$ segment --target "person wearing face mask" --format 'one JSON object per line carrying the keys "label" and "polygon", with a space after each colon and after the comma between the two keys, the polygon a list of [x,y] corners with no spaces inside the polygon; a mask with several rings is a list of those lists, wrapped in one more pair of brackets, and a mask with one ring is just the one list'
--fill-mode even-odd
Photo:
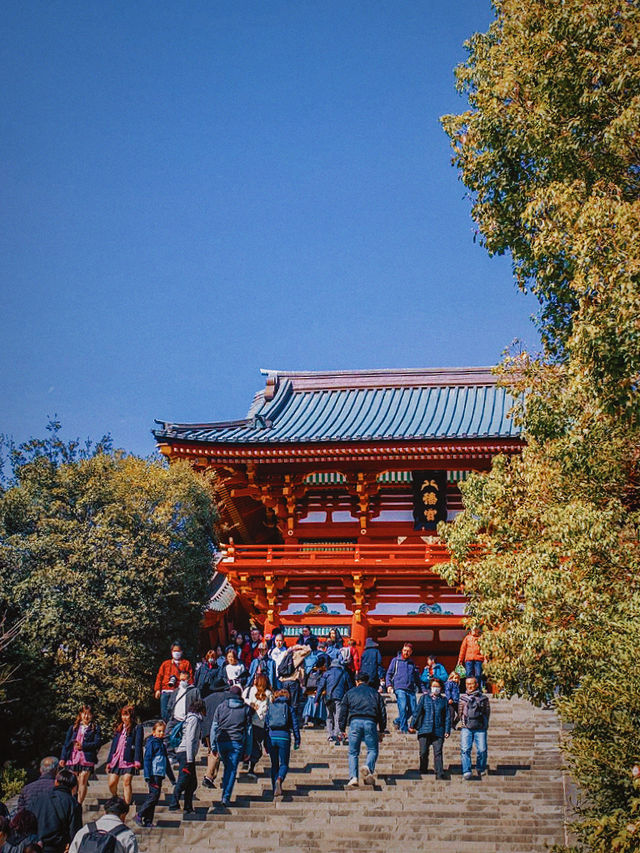
{"label": "person wearing face mask", "polygon": [[439,679],[432,679],[430,687],[430,692],[421,696],[416,712],[411,720],[409,732],[418,734],[420,761],[419,770],[420,774],[427,773],[429,762],[429,748],[433,747],[435,771],[436,779],[445,779],[443,760],[443,750],[444,740],[450,736],[450,717],[448,713],[448,703],[443,694],[443,685]]}
{"label": "person wearing face mask", "polygon": [[195,686],[200,690],[201,698],[204,698],[211,693],[213,689],[213,685],[217,678],[219,673],[219,667],[217,661],[217,656],[215,650],[211,649],[206,654],[203,661],[198,664],[195,675]]}
{"label": "person wearing face mask", "polygon": [[180,673],[184,671],[188,673],[190,684],[193,680],[193,672],[190,662],[184,658],[181,644],[175,641],[171,647],[171,657],[163,662],[158,671],[154,686],[155,698],[160,700],[160,716],[166,723],[169,719],[168,705],[171,695],[177,687]]}

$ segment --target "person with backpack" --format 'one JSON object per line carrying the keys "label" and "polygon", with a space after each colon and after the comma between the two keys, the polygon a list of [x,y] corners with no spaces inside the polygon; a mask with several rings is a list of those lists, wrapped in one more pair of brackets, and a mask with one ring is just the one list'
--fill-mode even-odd
{"label": "person with backpack", "polygon": [[398,730],[404,733],[408,732],[408,723],[409,717],[415,715],[417,706],[416,697],[416,691],[422,693],[426,688],[420,681],[418,668],[412,659],[413,647],[410,642],[405,642],[400,653],[391,661],[386,674],[386,687],[396,695],[398,711],[398,716],[393,723]]}
{"label": "person with backpack", "polygon": [[125,821],[130,807],[121,797],[112,797],[106,801],[103,808],[105,813],[96,821],[92,821],[80,829],[74,836],[67,853],[138,853],[138,844],[136,836],[132,830],[127,827]]}
{"label": "person with backpack", "polygon": [[287,690],[283,689],[276,692],[265,717],[265,738],[271,761],[271,776],[274,800],[283,796],[282,786],[287,774],[289,767],[291,743],[291,735],[293,735],[295,751],[300,747],[300,732],[296,713]]}
{"label": "person with backpack", "polygon": [[479,690],[478,680],[474,676],[466,678],[466,692],[460,695],[459,708],[459,713],[461,721],[461,733],[460,746],[463,778],[468,781],[472,778],[472,750],[474,743],[476,748],[476,770],[479,778],[486,772],[487,764],[487,733],[490,715],[490,705],[488,696]]}
{"label": "person with backpack", "polygon": [[171,657],[162,663],[157,674],[154,687],[155,698],[160,700],[160,715],[165,721],[169,721],[168,705],[171,695],[178,685],[179,676],[182,671],[188,672],[190,684],[193,680],[193,672],[190,662],[183,657],[183,651],[180,643],[174,642],[171,647]]}
{"label": "person with backpack", "polygon": [[289,649],[279,664],[277,672],[277,678],[281,688],[289,691],[290,703],[296,714],[303,695],[303,686],[305,679],[304,661],[312,651],[312,647],[308,645],[294,645]]}
{"label": "person with backpack", "polygon": [[218,676],[219,668],[217,661],[217,656],[215,650],[209,649],[201,662],[196,666],[194,685],[199,690],[200,698],[204,699],[212,691],[214,682]]}
{"label": "person with backpack", "polygon": [[450,734],[450,717],[448,713],[448,702],[442,694],[443,686],[441,680],[433,678],[430,685],[430,693],[421,695],[416,712],[410,723],[409,732],[417,733],[419,746],[419,770],[421,774],[427,773],[429,762],[429,749],[433,746],[434,760],[434,766],[436,779],[445,779],[443,759],[443,744]]}
{"label": "person with backpack", "polygon": [[350,777],[346,787],[352,788],[358,786],[359,754],[362,741],[367,747],[367,757],[365,767],[363,771],[364,783],[371,786],[375,785],[375,767],[378,755],[379,744],[383,739],[387,723],[386,707],[381,695],[368,684],[369,678],[368,673],[358,672],[356,676],[356,686],[347,692],[340,706],[338,722],[339,730],[344,733],[348,730],[349,753],[348,758]]}
{"label": "person with backpack", "polygon": [[340,703],[351,686],[350,678],[340,659],[336,657],[329,668],[319,680],[315,698],[317,703],[324,694],[327,711],[326,724],[328,741],[338,746],[344,739],[341,734],[338,722],[340,711]]}
{"label": "person with backpack", "polygon": [[275,688],[277,678],[275,661],[269,656],[266,642],[262,639],[257,648],[257,654],[252,661],[249,670],[249,675],[245,687],[250,688],[253,684],[255,679],[258,674],[262,674],[266,676],[270,690]]}
{"label": "person with backpack", "polygon": [[166,726],[163,720],[157,720],[154,725],[150,736],[147,741],[144,756],[144,776],[148,786],[148,796],[139,810],[134,819],[137,824],[142,827],[152,827],[155,809],[160,797],[164,779],[167,775],[171,782],[175,784],[175,777],[169,761],[166,747],[164,741]]}
{"label": "person with backpack", "polygon": [[1,853],[40,853],[41,849],[38,840],[38,822],[35,814],[29,810],[25,809],[21,809],[11,818],[6,840],[0,847]]}
{"label": "person with backpack", "polygon": [[206,710],[205,703],[200,699],[196,699],[189,707],[187,715],[182,725],[180,742],[175,749],[175,753],[178,760],[178,776],[174,788],[169,808],[170,811],[178,811],[180,798],[184,792],[184,816],[194,814],[193,801],[193,795],[197,787],[196,762],[201,740],[201,726]]}
{"label": "person with backpack", "polygon": [[97,754],[102,742],[101,730],[95,721],[92,707],[84,704],[79,710],[74,723],[68,729],[63,746],[59,763],[60,768],[65,766],[75,774],[78,780],[78,803],[82,804],[86,796],[90,776],[97,762]]}
{"label": "person with backpack", "polygon": [[214,715],[217,708],[220,704],[233,696],[230,687],[220,674],[213,686],[213,690],[204,700],[206,711],[202,726],[203,741],[207,751],[207,769],[202,781],[204,788],[215,789],[215,779],[217,775],[220,763],[220,755],[212,753],[211,748],[210,734]]}
{"label": "person with backpack", "polygon": [[[167,710],[169,719],[167,723],[166,732],[167,743],[172,745],[175,740],[176,745],[180,743],[180,738],[173,738],[172,735],[174,728],[185,720],[190,706],[195,701],[201,698],[200,689],[191,683],[189,673],[185,670],[180,673],[178,685],[176,689],[170,697]],[[169,751],[169,756],[174,757],[174,748],[170,746]]]}
{"label": "person with backpack", "polygon": [[258,673],[252,686],[246,688],[243,695],[246,703],[253,711],[251,719],[252,727],[252,747],[248,772],[252,778],[256,778],[255,768],[266,747],[265,734],[265,720],[268,708],[273,696],[272,692],[269,688],[269,682],[266,675],[262,673]]}
{"label": "person with backpack", "polygon": [[308,728],[313,728],[317,725],[321,726],[325,724],[327,713],[326,705],[323,699],[316,701],[316,695],[319,682],[327,668],[327,659],[324,653],[313,652],[304,659],[305,677],[305,694],[307,698],[302,714],[304,726]]}
{"label": "person with backpack", "polygon": [[134,775],[138,775],[143,761],[143,726],[137,722],[135,706],[127,705],[121,709],[106,764],[108,786],[112,797],[116,797],[118,793],[118,785],[121,777],[123,782],[123,799],[129,806],[132,801],[132,779]]}
{"label": "person with backpack", "polygon": [[53,789],[49,793],[36,798],[32,801],[30,810],[35,814],[38,826],[38,836],[44,853],[63,853],[82,825],[82,807],[78,804],[75,794],[77,790],[77,780],[75,774],[66,768],[61,768],[57,773]]}
{"label": "person with backpack", "polygon": [[361,656],[359,672],[368,674],[368,685],[372,688],[377,690],[384,679],[384,671],[382,659],[378,644],[369,636],[365,642],[365,646]]}
{"label": "person with backpack", "polygon": [[215,756],[219,754],[224,765],[221,804],[224,808],[229,806],[239,764],[243,758],[248,759],[251,753],[252,741],[252,709],[242,700],[242,689],[235,685],[230,688],[232,696],[227,700],[220,703],[215,711],[210,733],[211,753]]}

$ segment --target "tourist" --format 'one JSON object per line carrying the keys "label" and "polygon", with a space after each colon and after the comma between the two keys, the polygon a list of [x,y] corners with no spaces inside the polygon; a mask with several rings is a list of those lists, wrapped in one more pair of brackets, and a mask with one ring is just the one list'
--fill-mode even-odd
{"label": "tourist", "polygon": [[349,753],[348,757],[350,778],[346,787],[357,787],[359,783],[359,753],[363,740],[367,748],[366,766],[363,770],[364,784],[375,786],[375,767],[378,755],[378,745],[382,742],[387,723],[386,711],[384,701],[379,693],[369,685],[369,673],[357,672],[356,677],[356,686],[348,691],[340,705],[338,724],[340,732],[344,735],[348,728]]}
{"label": "tourist", "polygon": [[226,658],[226,663],[222,670],[223,677],[230,686],[241,685],[246,681],[247,675],[247,671],[243,662],[239,661],[236,649],[232,648],[227,651]]}
{"label": "tourist", "polygon": [[184,815],[194,814],[193,803],[193,795],[197,787],[196,762],[201,740],[201,726],[206,710],[205,704],[201,699],[197,699],[190,704],[183,726],[181,741],[175,751],[178,762],[178,773],[169,807],[169,811],[178,811],[180,798],[184,792]]}
{"label": "tourist", "polygon": [[121,777],[123,784],[123,799],[129,806],[132,801],[132,779],[134,775],[138,775],[143,762],[143,726],[137,722],[135,707],[131,705],[126,705],[121,709],[106,764],[108,786],[112,797],[118,797],[118,785]]}
{"label": "tourist", "polygon": [[77,790],[77,780],[75,774],[66,768],[57,771],[53,789],[49,793],[38,797],[32,801],[31,809],[37,818],[38,834],[44,853],[63,853],[82,825],[82,807],[78,804],[75,794]]}
{"label": "tourist", "polygon": [[200,697],[204,699],[211,691],[213,683],[217,677],[219,669],[215,650],[210,649],[196,668],[194,684],[199,691]]}
{"label": "tourist", "polygon": [[458,665],[464,665],[467,679],[472,676],[476,678],[477,685],[481,690],[482,682],[484,656],[481,652],[479,643],[480,631],[478,628],[473,628],[464,638],[461,645],[458,657]]}
{"label": "tourist", "polygon": [[280,687],[279,678],[277,672],[280,664],[286,655],[288,651],[287,647],[285,643],[284,634],[280,632],[274,635],[273,646],[270,652],[270,656],[274,661],[276,669],[276,682],[273,686],[275,690]]}
{"label": "tourist", "polygon": [[256,674],[254,683],[245,689],[244,696],[245,701],[253,711],[251,719],[252,727],[252,746],[248,774],[255,778],[255,768],[263,753],[266,749],[265,732],[265,719],[268,707],[272,698],[272,692],[269,688],[270,683],[266,675],[260,672]]}
{"label": "tourist", "polygon": [[193,679],[193,673],[190,662],[183,657],[183,651],[180,643],[174,642],[171,647],[171,657],[163,662],[158,671],[155,682],[155,698],[160,700],[160,716],[167,722],[169,718],[168,711],[168,705],[171,694],[176,689],[181,671],[188,671],[190,683]]}
{"label": "tourist", "polygon": [[246,670],[248,671],[252,658],[252,655],[249,641],[242,632],[238,632],[235,637],[233,645],[233,649],[236,653],[237,661],[243,664]]}
{"label": "tourist", "polygon": [[315,698],[317,703],[324,694],[327,711],[326,725],[328,741],[335,745],[340,745],[343,739],[338,722],[340,710],[340,705],[346,693],[351,687],[349,677],[344,667],[339,659],[334,659],[329,668],[320,678]]}
{"label": "tourist", "polygon": [[79,853],[81,846],[92,850],[109,849],[105,847],[104,834],[114,837],[115,845],[113,849],[119,853],[138,853],[138,843],[134,832],[126,826],[125,821],[130,807],[121,797],[112,797],[105,802],[103,808],[104,813],[97,821],[91,822],[80,829],[74,837],[69,849],[68,853]]}
{"label": "tourist", "polygon": [[297,639],[297,645],[302,646],[310,646],[314,651],[317,647],[318,643],[318,638],[314,636],[309,625],[304,625]]}
{"label": "tourist", "polygon": [[460,675],[453,669],[445,683],[445,697],[448,701],[450,720],[450,724],[451,730],[456,730],[457,724],[459,720],[458,712],[458,708],[460,696]]}
{"label": "tourist", "polygon": [[411,657],[413,650],[412,643],[408,642],[403,645],[401,652],[391,661],[386,674],[386,687],[396,695],[398,715],[393,724],[401,732],[408,732],[408,718],[415,714],[417,705],[416,700],[416,691],[424,693],[424,686],[420,681],[417,666]]}
{"label": "tourist", "polygon": [[271,777],[274,800],[283,796],[283,784],[289,768],[291,741],[291,734],[294,739],[294,749],[298,749],[300,745],[300,734],[297,717],[287,689],[283,689],[276,692],[266,714],[265,721],[265,734],[267,747],[271,761]]}
{"label": "tourist", "polygon": [[251,723],[252,709],[242,700],[242,692],[240,686],[234,685],[229,689],[233,696],[219,704],[214,714],[210,735],[211,750],[214,755],[219,754],[224,765],[221,804],[224,808],[229,806],[239,764],[242,759],[249,759],[251,752],[252,727]]}
{"label": "tourist", "polygon": [[326,643],[326,653],[331,661],[339,657],[344,645],[344,642],[338,628],[333,627],[329,630],[329,634]]}
{"label": "tourist", "polygon": [[207,771],[202,781],[204,788],[215,789],[215,779],[217,775],[220,763],[219,753],[213,753],[211,749],[210,733],[214,715],[217,708],[222,702],[230,698],[235,694],[231,692],[231,688],[223,678],[219,676],[213,687],[213,691],[204,699],[206,711],[202,726],[202,732],[204,744],[207,749]]}
{"label": "tourist", "polygon": [[40,796],[49,794],[53,789],[58,766],[58,758],[54,756],[47,756],[41,760],[39,768],[40,772],[39,778],[27,784],[23,787],[18,799],[18,810],[28,809],[33,811],[31,804],[33,800]]}
{"label": "tourist", "polygon": [[384,671],[381,654],[377,643],[369,636],[365,642],[365,646],[361,656],[359,672],[368,674],[368,685],[372,688],[377,690],[384,679]]}
{"label": "tourist", "polygon": [[280,625],[273,628],[270,635],[265,635],[265,639],[268,643],[270,651],[276,646],[276,639],[279,634],[284,638],[285,634],[284,627]]}
{"label": "tourist", "polygon": [[411,721],[409,731],[418,735],[419,751],[419,771],[422,775],[428,772],[429,758],[429,749],[433,746],[434,760],[434,766],[436,779],[444,779],[443,748],[444,740],[450,736],[450,719],[448,711],[448,703],[443,693],[443,685],[440,680],[434,678],[430,684],[430,693],[421,696],[415,713]]}
{"label": "tourist", "polygon": [[144,776],[148,786],[148,796],[139,810],[135,817],[135,821],[140,827],[152,827],[156,806],[160,797],[164,779],[167,775],[170,781],[175,784],[175,777],[169,761],[166,747],[164,741],[166,726],[164,720],[157,720],[152,729],[152,732],[147,741],[144,756]]}
{"label": "tourist", "polygon": [[250,630],[249,645],[251,656],[251,660],[255,659],[259,654],[260,643],[261,644],[263,640],[260,630],[253,626]]}
{"label": "tourist", "polygon": [[59,765],[68,769],[75,773],[78,781],[78,801],[81,805],[86,797],[89,781],[89,777],[93,771],[98,759],[97,754],[103,741],[100,728],[95,721],[92,708],[88,705],[83,705],[80,709],[73,724],[68,729],[62,751]]}
{"label": "tourist", "polygon": [[252,686],[257,675],[262,674],[266,676],[270,688],[275,689],[277,675],[276,674],[276,665],[274,659],[269,656],[266,642],[262,639],[258,646],[258,655],[252,660],[246,685],[248,687]]}
{"label": "tourist", "polygon": [[474,676],[466,678],[466,692],[460,695],[459,712],[462,727],[461,732],[460,746],[463,778],[469,781],[472,777],[472,750],[474,743],[476,748],[476,770],[479,778],[486,772],[487,764],[487,733],[490,715],[490,705],[488,696],[479,691],[478,679]]}
{"label": "tourist", "polygon": [[448,676],[445,668],[441,663],[437,662],[436,656],[430,653],[427,657],[427,662],[421,675],[421,680],[423,684],[429,686],[434,678],[441,680],[443,684],[446,682]]}
{"label": "tourist", "polygon": [[[289,693],[291,706],[296,713],[303,696],[303,686],[305,682],[305,675],[304,662],[306,658],[312,651],[312,645],[296,645],[287,650],[287,654],[282,659],[278,667],[277,675],[277,679],[281,689],[286,689]],[[290,665],[286,674],[283,669],[287,664],[287,655],[291,654],[290,661]]]}
{"label": "tourist", "polygon": [[354,639],[350,639],[349,643],[350,655],[354,674],[360,671],[361,665],[361,655],[357,647],[357,641]]}
{"label": "tourist", "polygon": [[[199,689],[191,683],[190,677],[188,671],[184,671],[180,673],[178,685],[176,689],[171,695],[169,701],[167,710],[169,718],[166,729],[166,734],[167,742],[172,741],[172,733],[174,729],[179,723],[183,723],[186,718],[189,708],[194,701],[201,698]],[[175,751],[170,748],[169,751],[170,755]]]}
{"label": "tourist", "polygon": [[3,846],[0,838],[0,852],[5,853],[38,853],[41,849],[39,844],[38,823],[36,816],[32,811],[25,809],[17,811],[10,822],[6,839]]}
{"label": "tourist", "polygon": [[224,649],[221,645],[217,645],[215,650],[216,656],[216,663],[219,670],[226,664],[226,658]]}
{"label": "tourist", "polygon": [[321,726],[325,724],[327,713],[326,705],[323,699],[316,700],[318,685],[327,668],[328,658],[324,652],[317,651],[309,654],[304,660],[305,676],[305,692],[306,700],[302,714],[304,726],[311,729],[317,725]]}

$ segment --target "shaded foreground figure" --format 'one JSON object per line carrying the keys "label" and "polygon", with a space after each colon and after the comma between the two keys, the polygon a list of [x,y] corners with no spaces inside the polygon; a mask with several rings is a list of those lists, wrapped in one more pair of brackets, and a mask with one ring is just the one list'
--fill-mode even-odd
{"label": "shaded foreground figure", "polygon": [[383,699],[378,692],[369,686],[369,673],[357,673],[356,678],[356,686],[346,693],[340,707],[338,726],[340,731],[344,733],[348,724],[349,753],[348,757],[350,778],[346,787],[355,787],[359,785],[358,776],[360,747],[363,739],[367,747],[366,765],[363,771],[364,783],[368,785],[375,785],[375,766],[378,755],[378,745],[383,739],[387,721],[386,711]]}
{"label": "shaded foreground figure", "polygon": [[251,750],[252,730],[251,720],[252,710],[242,699],[242,689],[235,685],[230,688],[231,697],[221,702],[215,710],[210,735],[211,753],[214,757],[219,754],[224,766],[222,785],[221,805],[225,807],[229,806],[239,764],[243,758],[249,759]]}
{"label": "shaded foreground figure", "polygon": [[130,806],[120,797],[112,797],[104,804],[104,814],[97,821],[88,823],[75,835],[69,849],[69,853],[78,853],[84,849],[99,850],[109,850],[109,846],[104,846],[108,842],[105,836],[112,836],[116,842],[113,846],[114,853],[138,853],[138,846],[137,839],[133,831],[126,826],[125,821]]}
{"label": "shaded foreground figure", "polygon": [[196,768],[196,760],[200,745],[201,733],[201,724],[207,708],[201,699],[196,699],[190,706],[183,725],[181,741],[176,750],[176,756],[178,760],[178,776],[175,784],[169,811],[178,811],[180,798],[184,792],[184,815],[193,814],[193,795],[197,787]]}
{"label": "shaded foreground figure", "polygon": [[40,848],[38,840],[38,825],[36,816],[31,811],[24,809],[18,811],[11,820],[6,840],[0,850],[4,853],[40,853]]}
{"label": "shaded foreground figure", "polygon": [[300,734],[296,711],[290,704],[290,696],[288,690],[283,689],[276,692],[272,702],[268,708],[265,719],[265,739],[271,760],[271,775],[274,799],[283,796],[282,785],[287,774],[289,766],[292,733],[294,740],[294,749],[298,749],[300,745]]}
{"label": "shaded foreground figure", "polygon": [[471,758],[473,743],[476,747],[476,769],[479,777],[486,772],[487,762],[487,731],[489,723],[490,711],[489,697],[479,690],[479,686],[476,677],[467,677],[466,682],[466,692],[460,696],[459,711],[462,726],[460,744],[463,777],[466,781],[472,778],[472,762]]}
{"label": "shaded foreground figure", "polygon": [[33,811],[32,802],[40,796],[47,795],[52,791],[54,787],[56,774],[58,769],[58,758],[54,756],[46,756],[40,763],[40,777],[24,786],[19,796],[18,803],[18,810],[28,809]]}
{"label": "shaded foreground figure", "polygon": [[438,679],[433,679],[430,686],[430,693],[421,696],[416,713],[411,721],[409,731],[417,732],[420,752],[420,773],[427,773],[429,763],[429,749],[433,746],[435,773],[437,779],[444,779],[443,749],[444,739],[449,738],[451,723],[447,700],[442,694],[442,682]]}
{"label": "shaded foreground figure", "polygon": [[73,772],[63,767],[57,774],[53,790],[33,800],[31,804],[31,809],[36,816],[38,824],[38,832],[44,853],[63,853],[82,825],[81,813],[82,809],[76,800],[77,780]]}

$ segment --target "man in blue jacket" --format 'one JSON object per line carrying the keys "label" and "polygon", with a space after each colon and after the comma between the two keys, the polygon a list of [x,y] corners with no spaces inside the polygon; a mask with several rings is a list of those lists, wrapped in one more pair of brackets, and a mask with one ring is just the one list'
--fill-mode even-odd
{"label": "man in blue jacket", "polygon": [[339,659],[334,659],[329,668],[319,680],[315,700],[317,704],[324,693],[327,710],[326,724],[328,740],[337,746],[345,739],[341,737],[340,729],[338,723],[341,703],[346,693],[351,687],[349,675]]}
{"label": "man in blue jacket", "polygon": [[433,745],[435,773],[437,779],[444,779],[443,748],[444,740],[450,736],[450,716],[448,712],[448,701],[443,695],[443,685],[439,679],[432,679],[430,686],[430,693],[422,695],[415,714],[411,721],[409,731],[413,733],[417,732],[418,736],[420,755],[420,765],[419,769],[421,774],[428,772],[429,756],[429,748]]}
{"label": "man in blue jacket", "polygon": [[396,694],[398,710],[398,716],[394,721],[394,726],[402,732],[408,732],[408,724],[409,714],[414,715],[416,711],[416,692],[425,692],[425,688],[420,680],[418,668],[412,659],[413,647],[410,642],[405,642],[401,651],[391,662],[386,673],[386,688]]}
{"label": "man in blue jacket", "polygon": [[224,765],[221,805],[225,807],[229,806],[234,785],[238,766],[242,758],[250,756],[252,743],[252,728],[251,723],[252,709],[242,700],[242,692],[240,686],[231,686],[230,691],[233,695],[227,700],[218,705],[214,715],[210,733],[211,752],[214,756],[219,754]]}

